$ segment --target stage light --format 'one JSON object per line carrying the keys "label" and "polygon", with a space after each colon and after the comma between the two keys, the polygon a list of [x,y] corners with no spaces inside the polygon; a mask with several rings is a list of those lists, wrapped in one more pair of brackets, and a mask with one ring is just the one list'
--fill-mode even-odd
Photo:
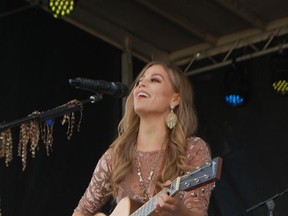
{"label": "stage light", "polygon": [[224,100],[227,105],[231,107],[239,107],[245,105],[247,102],[249,97],[247,72],[246,67],[242,66],[244,65],[237,64],[233,61],[231,68],[227,72],[225,75],[224,86]]}
{"label": "stage light", "polygon": [[288,92],[288,56],[283,50],[281,51],[271,58],[271,66],[270,70],[271,74],[272,88],[274,91],[275,92],[280,95],[286,95]]}
{"label": "stage light", "polygon": [[76,0],[50,0],[49,3],[49,9],[52,13],[55,18],[59,18],[60,17],[65,16],[71,13],[71,11],[73,11],[75,6]]}
{"label": "stage light", "polygon": [[229,105],[233,107],[235,107],[240,106],[244,104],[245,99],[242,95],[235,93],[236,94],[225,95],[225,102]]}
{"label": "stage light", "polygon": [[279,81],[274,81],[272,84],[272,86],[274,90],[275,91],[280,94],[282,95],[286,95],[288,91],[288,81],[286,80],[277,80]]}

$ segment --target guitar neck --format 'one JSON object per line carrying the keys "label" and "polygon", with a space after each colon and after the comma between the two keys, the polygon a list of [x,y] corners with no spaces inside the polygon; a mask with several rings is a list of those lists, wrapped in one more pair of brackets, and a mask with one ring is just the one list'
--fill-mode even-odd
{"label": "guitar neck", "polygon": [[169,187],[170,188],[165,188],[163,189],[153,197],[147,202],[138,209],[133,213],[129,216],[147,216],[151,214],[152,214],[155,209],[156,202],[159,196],[160,196],[165,192],[169,194],[169,196],[173,196],[179,189],[180,178],[178,177],[173,181]]}

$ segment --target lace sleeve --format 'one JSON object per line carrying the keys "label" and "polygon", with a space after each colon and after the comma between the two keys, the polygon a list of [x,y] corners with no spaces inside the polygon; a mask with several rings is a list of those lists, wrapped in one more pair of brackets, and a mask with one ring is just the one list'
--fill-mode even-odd
{"label": "lace sleeve", "polygon": [[[212,189],[213,189],[214,183],[210,183],[212,184],[209,184],[193,190],[183,192],[183,197],[184,203],[186,207],[194,211],[201,213],[201,215],[206,216],[207,216],[208,207]],[[208,146],[201,138],[197,137],[193,137],[188,139],[187,157],[189,166],[193,169],[202,165],[206,162],[211,160],[211,156],[209,147]]]}
{"label": "lace sleeve", "polygon": [[103,205],[108,201],[109,197],[107,193],[111,191],[111,185],[110,178],[111,170],[111,166],[112,150],[108,149],[99,160],[93,173],[93,175],[87,189],[82,197],[79,202],[78,205],[74,211],[80,212],[81,213],[86,216],[92,216],[96,213],[99,212]]}

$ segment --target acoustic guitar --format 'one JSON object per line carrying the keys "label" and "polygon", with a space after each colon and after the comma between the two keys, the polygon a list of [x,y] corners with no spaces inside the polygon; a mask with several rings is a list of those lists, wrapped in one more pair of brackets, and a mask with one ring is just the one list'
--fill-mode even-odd
{"label": "acoustic guitar", "polygon": [[[171,196],[175,195],[179,191],[184,191],[191,190],[215,181],[220,180],[221,171],[222,165],[222,157],[217,157],[212,160],[204,164],[200,167],[190,171],[185,174],[185,175],[177,177],[171,184],[169,187],[163,189],[148,201],[144,204],[140,204],[132,200],[127,197],[123,198],[117,205],[110,216],[149,216],[154,212],[156,204],[157,199],[162,193],[166,192]],[[98,213],[94,216],[107,216],[102,213]]]}

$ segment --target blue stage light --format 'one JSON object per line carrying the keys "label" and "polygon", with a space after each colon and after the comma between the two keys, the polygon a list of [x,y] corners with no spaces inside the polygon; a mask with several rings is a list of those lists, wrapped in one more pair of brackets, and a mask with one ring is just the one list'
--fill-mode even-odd
{"label": "blue stage light", "polygon": [[228,106],[237,107],[243,105],[245,101],[245,98],[243,96],[235,94],[229,94],[231,95],[227,95],[225,96],[225,100],[226,104],[230,105]]}
{"label": "blue stage light", "polygon": [[240,65],[239,63],[233,62],[232,64],[232,68],[229,69],[225,75],[224,86],[224,98],[225,104],[231,107],[239,107],[244,105],[248,102],[249,94],[247,71],[246,67],[242,64]]}

